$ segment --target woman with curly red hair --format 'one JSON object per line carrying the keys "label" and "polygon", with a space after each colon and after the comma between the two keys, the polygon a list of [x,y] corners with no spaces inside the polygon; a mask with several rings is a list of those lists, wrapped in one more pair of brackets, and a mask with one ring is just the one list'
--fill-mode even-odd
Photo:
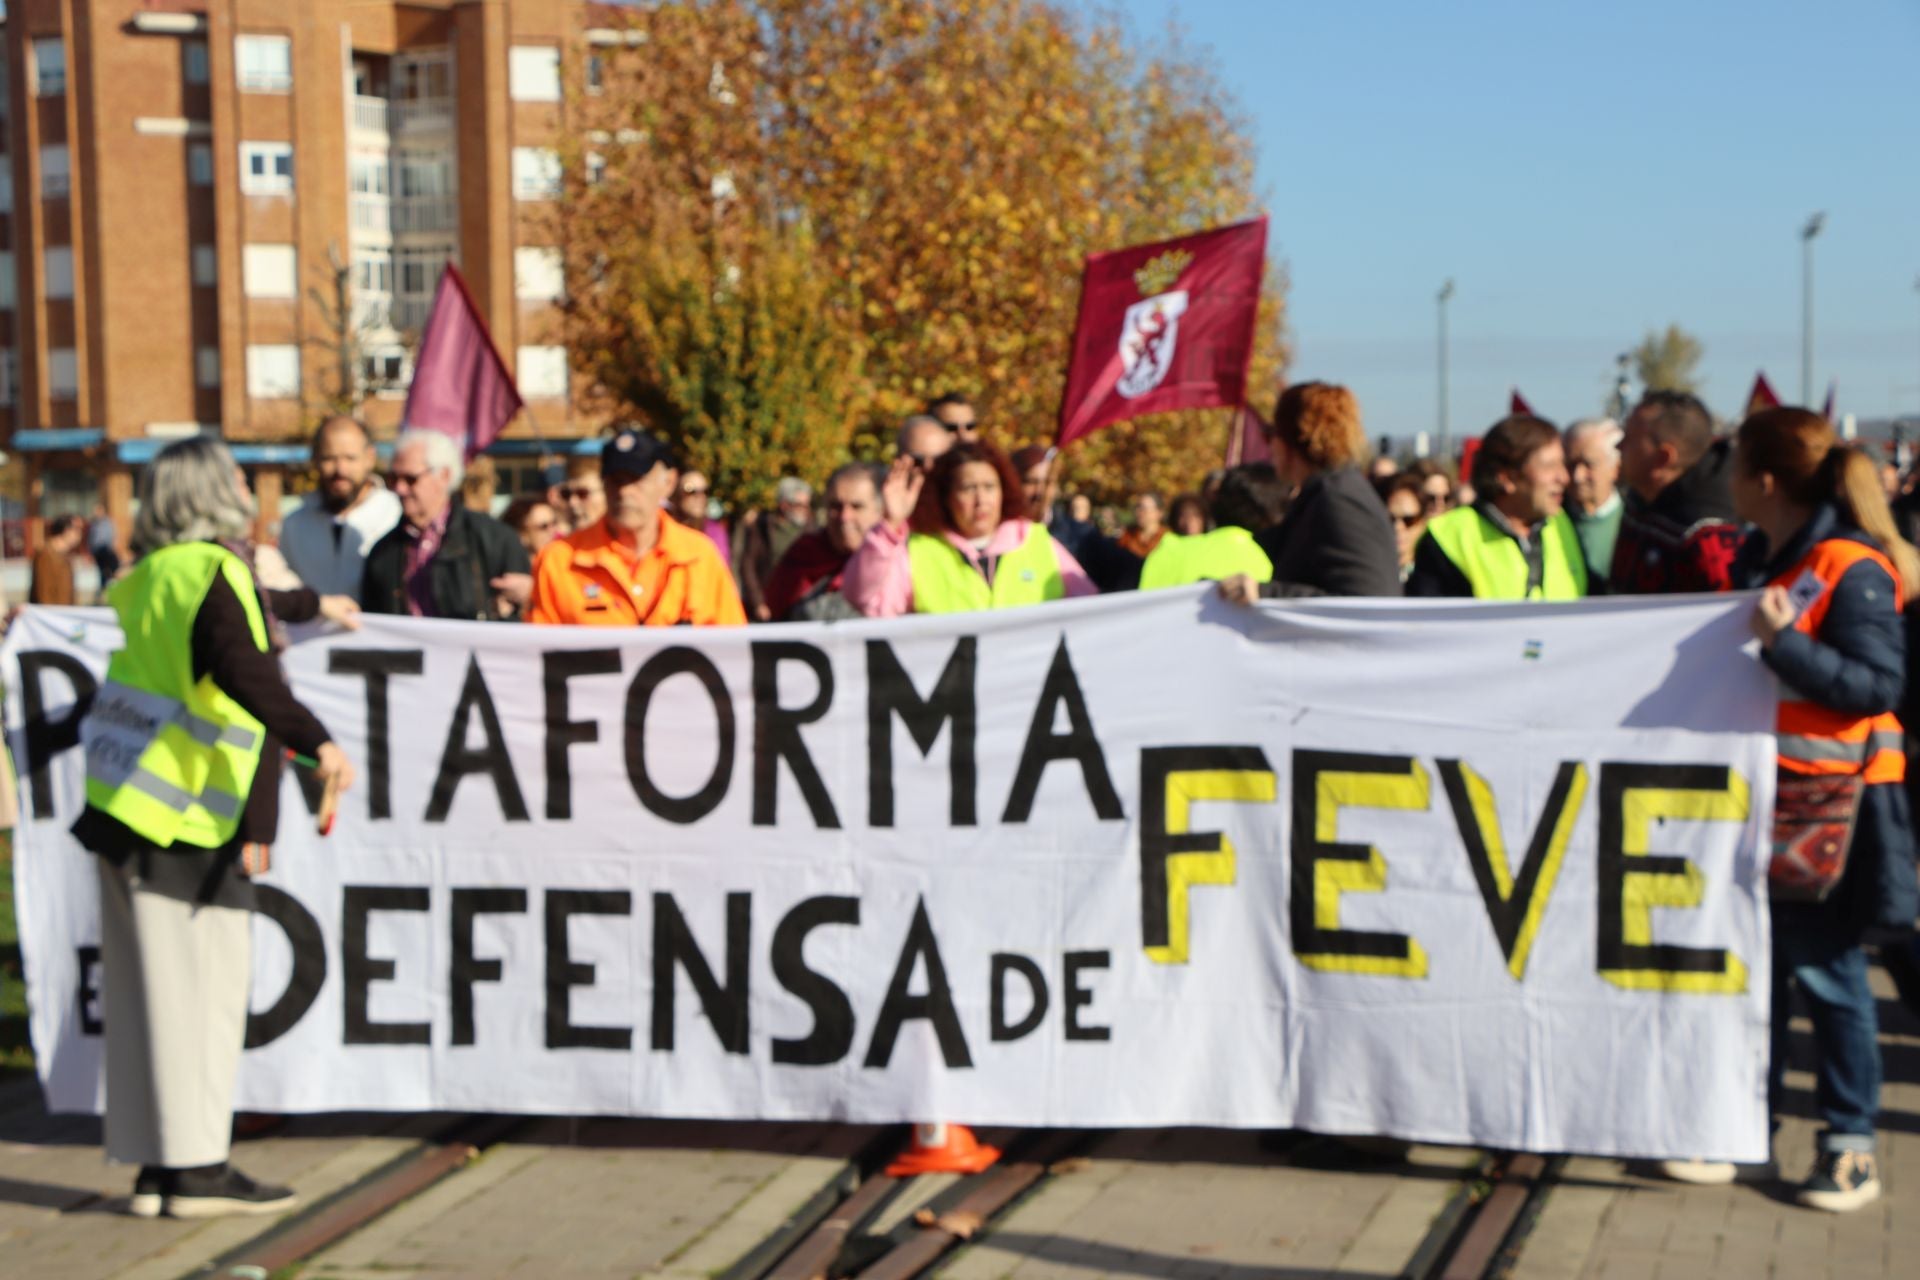
{"label": "woman with curly red hair", "polygon": [[1041,525],[1019,514],[1023,492],[1020,475],[1001,451],[984,442],[959,443],[924,472],[909,456],[896,459],[882,488],[883,517],[849,561],[843,578],[843,594],[864,616],[879,617],[1011,607],[1097,592],[1078,560]]}
{"label": "woman with curly red hair", "polygon": [[[1257,539],[1272,564],[1273,580],[1258,586],[1258,595],[1270,597],[1343,596],[1398,596],[1402,593],[1395,540],[1386,510],[1363,469],[1369,452],[1357,398],[1345,386],[1309,381],[1285,388],[1279,397],[1269,435],[1275,471],[1294,491],[1284,519]],[[1222,592],[1230,599],[1247,603],[1255,594],[1252,580],[1237,576],[1222,582]]]}

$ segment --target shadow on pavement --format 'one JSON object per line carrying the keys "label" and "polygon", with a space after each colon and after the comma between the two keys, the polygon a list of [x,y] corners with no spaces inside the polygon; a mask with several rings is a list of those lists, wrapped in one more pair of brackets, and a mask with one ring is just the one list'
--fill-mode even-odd
{"label": "shadow on pavement", "polygon": [[1398,1280],[1386,1273],[1341,1271],[1324,1267],[1297,1268],[1232,1264],[1201,1253],[1184,1256],[1135,1250],[1091,1240],[1003,1231],[997,1231],[974,1242],[972,1249],[988,1249],[1017,1255],[1023,1259],[1079,1268],[1092,1273],[1160,1278],[1184,1274],[1204,1274],[1211,1280],[1316,1280],[1335,1275],[1344,1280]]}

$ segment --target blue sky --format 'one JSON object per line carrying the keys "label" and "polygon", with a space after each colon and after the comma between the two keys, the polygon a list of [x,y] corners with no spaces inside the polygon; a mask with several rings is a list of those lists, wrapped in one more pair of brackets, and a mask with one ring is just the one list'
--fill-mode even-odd
{"label": "blue sky", "polygon": [[1612,359],[1651,330],[1675,321],[1705,342],[1703,393],[1718,414],[1736,414],[1759,367],[1790,402],[1800,394],[1801,225],[1823,209],[1827,227],[1816,243],[1816,402],[1837,377],[1840,409],[1871,418],[1920,410],[1920,0],[1839,0],[1824,6],[1780,0],[1621,0],[1606,4],[1352,0],[1119,0],[1118,7],[1144,39],[1177,21],[1243,105],[1257,139],[1259,180],[1273,218],[1272,253],[1288,265],[1295,376],[1346,381],[1360,395],[1372,434],[1409,435],[1436,422],[1435,291],[1451,276],[1453,430],[1478,432],[1504,412],[1509,384],[1519,386],[1537,410],[1561,422],[1597,411],[1611,385]]}

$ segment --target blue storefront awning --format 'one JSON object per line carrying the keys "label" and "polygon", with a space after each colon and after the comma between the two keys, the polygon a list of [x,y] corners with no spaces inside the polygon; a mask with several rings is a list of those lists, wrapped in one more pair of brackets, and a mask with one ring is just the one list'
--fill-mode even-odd
{"label": "blue storefront awning", "polygon": [[105,437],[105,429],[97,427],[74,427],[19,430],[14,432],[11,439],[11,449],[22,452],[59,451],[84,449],[101,443]]}

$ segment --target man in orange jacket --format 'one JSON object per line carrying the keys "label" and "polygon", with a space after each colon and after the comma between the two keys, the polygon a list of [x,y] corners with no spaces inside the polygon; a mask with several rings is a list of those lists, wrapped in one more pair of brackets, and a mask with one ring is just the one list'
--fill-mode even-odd
{"label": "man in orange jacket", "polygon": [[627,626],[702,625],[744,625],[746,618],[731,573],[704,532],[682,526],[662,509],[676,482],[678,465],[668,445],[642,430],[627,429],[610,439],[602,449],[601,466],[608,511],[602,519],[546,546],[537,563],[528,621],[538,624]]}

